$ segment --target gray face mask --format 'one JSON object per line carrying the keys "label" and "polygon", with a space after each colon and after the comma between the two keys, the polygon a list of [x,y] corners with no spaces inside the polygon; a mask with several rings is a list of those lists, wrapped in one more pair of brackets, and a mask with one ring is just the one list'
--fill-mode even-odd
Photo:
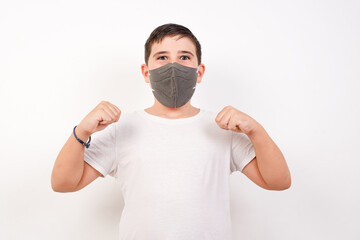
{"label": "gray face mask", "polygon": [[196,87],[198,68],[187,67],[176,62],[173,62],[149,71],[149,76],[153,94],[158,101],[165,106],[172,108],[177,108],[182,106],[188,102],[192,97]]}

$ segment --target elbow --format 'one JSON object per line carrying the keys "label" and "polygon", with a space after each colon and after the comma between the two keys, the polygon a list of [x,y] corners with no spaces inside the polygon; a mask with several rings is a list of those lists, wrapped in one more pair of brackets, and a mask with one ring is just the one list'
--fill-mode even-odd
{"label": "elbow", "polygon": [[288,184],[284,185],[273,185],[267,188],[267,190],[271,190],[282,191],[290,188],[291,184]]}
{"label": "elbow", "polygon": [[283,190],[289,189],[291,186],[291,179],[289,176],[289,179],[286,183],[285,187],[287,187]]}
{"label": "elbow", "polygon": [[51,187],[54,192],[62,193],[73,192],[74,192],[75,187],[74,189],[73,185],[66,182],[54,181],[56,180],[52,178],[51,181]]}
{"label": "elbow", "polygon": [[54,192],[63,193],[68,192],[66,188],[62,185],[60,184],[56,184],[52,182],[51,185],[51,187]]}
{"label": "elbow", "polygon": [[291,176],[289,171],[288,174],[285,181],[284,180],[285,184],[285,188],[283,190],[289,189],[291,186]]}
{"label": "elbow", "polygon": [[291,182],[292,181],[288,182],[283,185],[277,189],[274,190],[280,190],[280,191],[288,189],[291,187]]}
{"label": "elbow", "polygon": [[291,187],[291,179],[290,174],[289,176],[284,179],[283,179],[279,181],[274,182],[270,184],[268,184],[268,190],[275,190],[280,191],[288,189]]}
{"label": "elbow", "polygon": [[63,193],[73,192],[75,191],[71,188],[69,188],[63,185],[51,185],[52,189],[54,192]]}

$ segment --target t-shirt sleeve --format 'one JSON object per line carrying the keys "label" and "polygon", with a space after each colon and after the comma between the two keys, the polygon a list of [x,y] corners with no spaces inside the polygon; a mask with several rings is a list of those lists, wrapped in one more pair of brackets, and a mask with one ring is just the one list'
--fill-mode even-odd
{"label": "t-shirt sleeve", "polygon": [[85,148],[84,155],[84,161],[100,172],[104,177],[109,174],[110,176],[115,177],[117,167],[116,164],[117,163],[116,158],[116,123],[112,123],[102,130],[94,133],[91,137],[91,140],[89,148]]}
{"label": "t-shirt sleeve", "polygon": [[243,168],[256,156],[254,147],[251,141],[247,135],[246,134],[232,131],[231,149],[230,160],[230,169],[231,173],[238,171],[242,172]]}

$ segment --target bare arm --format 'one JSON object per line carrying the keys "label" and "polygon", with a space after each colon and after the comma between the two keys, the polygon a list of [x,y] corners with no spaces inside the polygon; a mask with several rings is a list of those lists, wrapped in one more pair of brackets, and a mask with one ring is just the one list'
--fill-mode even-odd
{"label": "bare arm", "polygon": [[244,174],[252,180],[255,179],[256,175],[261,175],[261,179],[266,183],[267,189],[269,188],[272,190],[283,190],[288,189],[291,185],[291,176],[285,159],[281,151],[262,126],[260,124],[248,135],[253,144],[256,153],[256,157],[251,166],[246,170],[244,168]]}
{"label": "bare arm", "polygon": [[[56,159],[52,173],[51,180],[52,189],[57,192],[69,192],[76,188],[82,177],[84,169],[85,162],[84,161],[84,155],[85,147],[75,139],[75,138],[72,132],[67,141],[62,148]],[[78,125],[75,130],[75,134],[76,134],[78,138],[86,143],[90,135],[91,134],[87,133]]]}
{"label": "bare arm", "polygon": [[256,155],[250,163],[245,166],[242,172],[252,181],[261,187],[271,190],[285,190],[291,186],[291,176],[285,159],[282,153],[275,143],[267,133],[263,127],[257,121],[246,114],[229,105],[228,105],[219,112],[215,120],[220,127],[227,130],[244,133],[249,137],[254,147]]}
{"label": "bare arm", "polygon": [[[87,185],[99,176],[103,175],[84,161],[84,156],[85,146],[78,142],[72,132],[71,134],[59,153],[55,162],[51,177],[51,185],[53,190],[57,192],[71,192],[79,190]],[[119,120],[121,112],[121,110],[114,105],[106,101],[101,101],[78,125],[75,130],[76,137],[87,143],[89,137],[95,132],[103,130],[109,125]]]}

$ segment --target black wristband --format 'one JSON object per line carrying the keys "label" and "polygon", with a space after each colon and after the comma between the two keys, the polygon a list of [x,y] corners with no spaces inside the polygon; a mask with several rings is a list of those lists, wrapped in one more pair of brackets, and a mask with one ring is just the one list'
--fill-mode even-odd
{"label": "black wristband", "polygon": [[83,145],[87,148],[89,148],[91,139],[91,136],[89,136],[89,139],[87,143],[84,142],[77,137],[75,133],[75,128],[78,126],[76,125],[73,130],[74,137]]}

